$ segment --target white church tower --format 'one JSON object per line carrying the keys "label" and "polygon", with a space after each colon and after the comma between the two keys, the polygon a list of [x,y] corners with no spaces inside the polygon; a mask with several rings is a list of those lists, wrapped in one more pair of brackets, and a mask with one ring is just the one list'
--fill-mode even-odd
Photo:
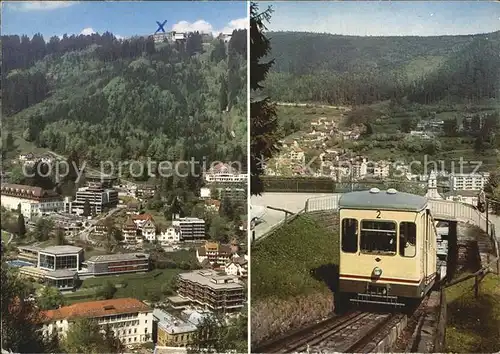
{"label": "white church tower", "polygon": [[443,197],[438,193],[437,188],[437,175],[435,171],[431,171],[428,180],[428,189],[426,195],[427,199],[443,199]]}

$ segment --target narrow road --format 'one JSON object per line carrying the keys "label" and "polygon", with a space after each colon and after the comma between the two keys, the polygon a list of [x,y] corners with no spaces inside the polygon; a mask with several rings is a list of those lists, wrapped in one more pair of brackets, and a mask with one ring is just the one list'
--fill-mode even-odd
{"label": "narrow road", "polygon": [[283,102],[276,102],[277,107],[278,106],[286,106],[301,107],[322,108],[337,109],[347,111],[352,111],[351,107],[343,106],[337,106],[320,104],[312,103],[303,103]]}
{"label": "narrow road", "polygon": [[111,216],[116,212],[122,208],[117,207],[98,217],[98,218],[89,221],[90,225],[79,232],[76,236],[78,236],[81,240],[86,242],[93,243],[89,236],[93,229],[93,228],[99,221]]}

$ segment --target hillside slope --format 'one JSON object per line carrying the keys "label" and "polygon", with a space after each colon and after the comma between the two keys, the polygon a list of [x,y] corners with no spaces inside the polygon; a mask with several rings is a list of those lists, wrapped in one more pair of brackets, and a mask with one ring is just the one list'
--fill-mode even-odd
{"label": "hillside slope", "polygon": [[191,34],[184,46],[161,43],[156,45],[152,40],[139,37],[119,42],[112,34],[52,38],[47,43],[38,35],[31,40],[26,37],[10,36],[2,38],[4,52],[3,75],[5,88],[2,103],[5,128],[28,141],[62,154],[68,155],[77,150],[80,159],[96,165],[105,160],[113,161],[150,158],[156,160],[198,159],[246,161],[246,31],[235,31],[228,46],[217,40],[202,45],[200,34]]}
{"label": "hillside slope", "polygon": [[497,55],[500,45],[500,31],[487,34],[459,36],[419,37],[364,37],[298,32],[267,32],[271,42],[271,53],[268,58],[275,58],[275,63],[265,85],[268,93],[276,100],[290,102],[327,102],[331,104],[350,105],[366,104],[408,96],[411,100],[424,103],[436,102],[446,97],[456,100],[468,99],[474,101],[479,101],[486,98],[497,97],[500,86],[500,62]]}

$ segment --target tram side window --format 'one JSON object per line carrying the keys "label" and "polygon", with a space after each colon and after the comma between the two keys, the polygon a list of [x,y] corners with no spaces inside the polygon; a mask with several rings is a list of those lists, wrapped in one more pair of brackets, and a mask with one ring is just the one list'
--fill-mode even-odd
{"label": "tram side window", "polygon": [[396,254],[396,223],[392,221],[363,220],[361,223],[361,251],[365,253],[390,254]]}
{"label": "tram side window", "polygon": [[358,235],[357,237],[358,231],[357,233],[358,224],[356,219],[347,218],[342,220],[342,252],[353,253],[357,252],[357,243]]}
{"label": "tram side window", "polygon": [[399,252],[401,256],[406,257],[414,257],[416,254],[416,227],[415,223],[411,222],[400,222],[400,231]]}

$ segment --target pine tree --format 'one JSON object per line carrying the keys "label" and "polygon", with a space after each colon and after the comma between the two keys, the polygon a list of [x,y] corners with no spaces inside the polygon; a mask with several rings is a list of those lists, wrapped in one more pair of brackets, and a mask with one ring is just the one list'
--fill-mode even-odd
{"label": "pine tree", "polygon": [[260,63],[260,59],[268,55],[270,48],[270,43],[263,33],[266,28],[262,21],[269,21],[271,16],[272,10],[270,7],[262,13],[258,13],[258,5],[252,1],[250,11],[250,35],[251,41],[250,60],[250,69],[252,74],[250,78],[250,84],[252,92],[250,118],[251,144],[251,157],[250,161],[251,179],[251,195],[261,194],[264,190],[261,176],[264,172],[264,162],[273,156],[278,150],[277,145],[280,138],[278,132],[278,124],[276,116],[276,106],[270,101],[269,97],[259,97],[258,93],[263,87],[260,83],[264,80],[275,60],[264,63]]}
{"label": "pine tree", "polygon": [[84,203],[83,210],[83,216],[87,217],[91,215],[91,211],[90,202],[87,198]]}
{"label": "pine tree", "polygon": [[21,238],[25,236],[26,235],[26,231],[25,220],[23,214],[20,213],[18,216],[17,223],[18,229],[18,233]]}
{"label": "pine tree", "polygon": [[221,111],[225,111],[228,106],[228,90],[226,78],[225,79],[224,75],[221,75],[220,80],[221,84],[220,93],[220,99],[219,97],[220,105],[220,109]]}

